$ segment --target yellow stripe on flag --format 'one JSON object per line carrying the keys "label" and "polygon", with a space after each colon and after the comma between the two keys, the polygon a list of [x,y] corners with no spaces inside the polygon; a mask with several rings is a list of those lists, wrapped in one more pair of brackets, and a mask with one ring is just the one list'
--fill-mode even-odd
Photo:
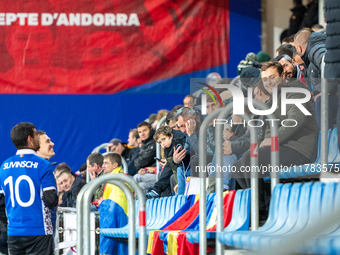
{"label": "yellow stripe on flag", "polygon": [[177,238],[180,231],[173,231],[168,234],[168,239],[167,254],[170,255],[177,255]]}
{"label": "yellow stripe on flag", "polygon": [[[127,216],[128,216],[128,203],[125,194],[121,189],[114,185],[110,184],[106,184],[103,195],[103,200],[108,199],[112,200],[113,201],[119,205],[124,211]],[[110,174],[123,174],[123,171],[121,167],[117,167],[117,168],[113,170]]]}

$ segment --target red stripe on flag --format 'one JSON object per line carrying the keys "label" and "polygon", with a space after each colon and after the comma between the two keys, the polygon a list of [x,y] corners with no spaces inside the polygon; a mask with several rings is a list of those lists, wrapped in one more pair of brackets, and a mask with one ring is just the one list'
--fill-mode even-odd
{"label": "red stripe on flag", "polygon": [[271,152],[277,152],[279,149],[279,138],[278,136],[274,136],[272,137],[271,138]]}
{"label": "red stripe on flag", "polygon": [[251,158],[256,157],[258,157],[258,144],[256,143],[251,143],[250,146],[250,154]]}
{"label": "red stripe on flag", "polygon": [[139,226],[142,227],[146,226],[146,211],[139,211]]}

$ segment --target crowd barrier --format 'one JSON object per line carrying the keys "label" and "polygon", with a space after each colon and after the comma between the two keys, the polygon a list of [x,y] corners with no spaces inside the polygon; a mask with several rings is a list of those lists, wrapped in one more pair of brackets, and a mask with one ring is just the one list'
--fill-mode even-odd
{"label": "crowd barrier", "polygon": [[146,255],[146,224],[145,197],[143,192],[136,182],[129,177],[123,174],[108,174],[95,179],[83,187],[79,193],[77,199],[77,251],[79,254],[90,255],[91,244],[90,243],[90,228],[89,224],[90,210],[90,204],[92,197],[93,191],[103,183],[109,183],[118,184],[125,194],[127,198],[129,207],[129,224],[129,255],[135,254],[135,219],[134,215],[135,211],[134,206],[135,205],[133,197],[130,190],[125,186],[124,182],[128,184],[134,191],[139,201],[139,254]]}
{"label": "crowd barrier", "polygon": [[[207,165],[206,158],[206,131],[210,123],[217,117],[220,119],[224,119],[232,113],[233,103],[229,103],[226,107],[214,111],[206,117],[201,126],[199,133],[200,140],[199,141],[199,165],[202,170]],[[216,184],[217,206],[218,215],[217,218],[217,226],[216,231],[219,232],[223,231],[223,199],[222,195],[223,187],[223,176],[221,171],[216,171]],[[251,224],[253,230],[258,229],[258,219],[259,215],[258,204],[258,181],[256,173],[252,173],[251,184],[251,189],[252,219]],[[206,226],[206,210],[205,206],[206,202],[206,186],[205,172],[200,171],[200,198],[202,202],[200,204],[200,226]],[[271,165],[278,166],[279,162],[278,126],[275,121],[271,127],[272,144],[271,155]],[[223,125],[216,125],[215,140],[216,162],[216,166],[223,166],[222,151],[222,137]],[[257,132],[255,127],[250,127],[251,137],[251,147],[252,153],[251,162],[251,166],[258,166],[257,157]],[[200,254],[206,254],[207,250],[207,242],[206,229],[203,227],[200,228]],[[216,238],[216,254],[223,254],[223,246]],[[262,110],[267,110],[268,108],[262,103],[257,101],[253,101],[254,106]],[[272,175],[272,190],[279,181],[277,172]],[[245,115],[244,118],[248,121],[250,117]],[[267,116],[272,119],[275,119],[273,115]],[[249,103],[245,100],[243,104],[247,105]]]}

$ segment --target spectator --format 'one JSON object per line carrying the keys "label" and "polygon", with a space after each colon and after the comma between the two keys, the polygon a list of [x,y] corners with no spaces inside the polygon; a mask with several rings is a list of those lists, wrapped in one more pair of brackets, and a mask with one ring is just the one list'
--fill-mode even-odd
{"label": "spectator", "polygon": [[302,29],[306,27],[311,29],[314,24],[318,24],[319,22],[318,16],[319,14],[319,5],[318,0],[307,0],[307,9],[304,15],[304,17],[299,28]]}
{"label": "spectator", "polygon": [[[10,254],[44,254],[53,255],[53,240],[52,236],[53,232],[50,211],[57,205],[58,199],[56,192],[56,188],[50,163],[46,160],[36,155],[36,151],[39,150],[39,135],[34,125],[27,122],[23,122],[14,126],[11,131],[11,139],[17,150],[16,155],[4,161],[1,167],[0,176],[1,194],[6,194],[5,199],[6,211],[8,219],[8,248]],[[20,184],[20,180],[25,180],[24,184]],[[15,186],[15,195],[13,188]]]}
{"label": "spectator", "polygon": [[156,128],[159,122],[163,117],[167,115],[168,111],[169,110],[159,110],[157,114],[156,120],[151,124],[153,125],[151,125],[153,129],[157,129]]}
{"label": "spectator", "polygon": [[172,111],[176,111],[184,107],[182,106],[184,105],[177,105],[173,107]]}
{"label": "spectator", "polygon": [[[39,132],[38,130],[39,136],[40,134],[39,143],[40,147],[37,153],[38,156],[47,159],[45,160],[50,160],[55,154],[54,149],[53,151],[54,144],[51,140],[47,135],[45,131],[40,130]],[[55,230],[56,216],[56,208],[55,208],[51,210],[51,217],[53,228],[53,230]],[[51,165],[57,164],[55,163],[51,163]],[[59,192],[57,189],[57,194],[59,194]]]}
{"label": "spectator", "polygon": [[168,112],[166,119],[166,121],[167,125],[173,129],[178,130],[180,129],[177,126],[176,121],[176,117],[177,111],[175,110],[171,110],[173,111]]}
{"label": "spectator", "polygon": [[[333,17],[340,17],[340,8],[338,0],[327,0],[324,2],[325,12],[325,23],[327,24],[326,29],[327,33],[327,37],[325,45],[327,50],[325,57],[325,78],[330,80],[335,79],[338,81],[338,91],[340,91],[340,85],[339,81],[340,75],[340,44],[334,44],[334,42],[339,42],[340,28],[340,21],[338,18],[336,19]],[[338,145],[340,146],[340,109],[338,109],[337,116]],[[340,103],[338,103],[338,107],[340,107]]]}
{"label": "spectator", "polygon": [[[225,141],[223,144],[223,155],[229,155],[233,154],[238,155],[242,154],[248,150],[249,150],[250,146],[250,133],[248,130],[244,135],[235,137],[230,136],[229,141]],[[265,89],[262,80],[260,80],[256,85],[253,92],[254,94],[254,99],[264,103],[268,100],[271,94]],[[225,138],[228,138],[228,136],[224,135]]]}
{"label": "spectator", "polygon": [[298,65],[303,74],[304,77],[308,77],[307,74],[307,67],[306,65],[300,56],[297,52],[295,47],[294,46],[293,54],[293,58],[292,58],[294,61],[296,65]]}
{"label": "spectator", "polygon": [[149,192],[150,190],[154,185],[156,181],[155,167],[145,167],[144,169],[140,169],[138,172],[138,174],[134,175],[133,178],[138,184],[145,194]]}
{"label": "spectator", "polygon": [[290,44],[283,44],[279,46],[276,51],[276,56],[283,55],[287,55],[293,59],[293,53],[295,48],[294,45]]}
{"label": "spectator", "polygon": [[166,159],[166,163],[163,170],[160,174],[159,180],[155,184],[150,192],[146,194],[146,198],[153,198],[160,197],[162,192],[164,192],[170,185],[170,178],[173,173],[177,184],[177,168],[183,164],[184,169],[186,170],[189,164],[190,156],[186,152],[184,145],[186,138],[184,134],[180,131],[174,130],[167,126],[158,129],[154,136],[154,140],[161,144],[164,149],[164,155]]}
{"label": "spectator", "polygon": [[138,172],[141,168],[144,172],[143,168],[155,165],[155,161],[154,157],[156,156],[156,146],[155,142],[152,138],[155,132],[152,128],[150,124],[146,122],[141,122],[137,127],[138,133],[142,141],[142,146],[139,153],[138,157],[134,160],[135,168],[136,168]]}
{"label": "spectator", "polygon": [[304,15],[306,11],[306,7],[302,5],[302,0],[293,0],[293,8],[291,9],[292,15],[290,18],[288,32],[288,36],[292,35],[298,32],[303,19],[304,19]]}
{"label": "spectator", "polygon": [[157,114],[153,113],[154,114],[150,114],[148,119],[148,123],[150,123],[152,125],[155,121],[157,118]]}
{"label": "spectator", "polygon": [[85,163],[83,163],[80,167],[78,171],[80,174],[81,178],[85,180],[86,182],[87,167],[86,161]]}
{"label": "spectator", "polygon": [[[242,77],[242,84],[248,87],[248,86],[253,87],[258,81],[260,77],[259,70],[254,67],[243,68],[241,75]],[[212,166],[216,167],[215,152],[215,128],[211,122],[207,130],[207,155],[213,155],[213,157],[210,161]],[[246,129],[241,127],[243,125],[233,124],[233,128],[230,132],[225,130],[225,132],[228,132],[228,140],[232,134],[235,132],[235,137],[244,134]],[[213,100],[211,97],[207,99],[207,113],[210,114],[216,110],[225,106],[220,104],[215,105]],[[237,159],[237,155],[229,155],[223,158],[223,165],[227,166],[233,164]],[[231,173],[227,172],[223,172],[224,189],[230,189],[230,181]],[[232,119],[233,123],[239,123],[242,119],[235,115],[234,114]],[[212,186],[214,182],[214,179],[209,178],[209,186]],[[212,177],[216,177],[215,171],[212,171],[211,174]],[[243,78],[248,77],[250,78]],[[246,73],[246,75],[243,74]]]}
{"label": "spectator", "polygon": [[[101,176],[104,175],[103,162],[104,158],[101,153],[97,152],[93,153],[92,153],[88,156],[86,164],[87,164],[87,168],[89,172],[90,176],[90,179],[93,180],[96,178]],[[98,199],[102,197],[105,185],[106,184],[102,184],[95,190],[93,194],[94,196],[92,201],[94,202],[98,200]]]}
{"label": "spectator", "polygon": [[58,199],[58,203],[59,207],[66,207],[66,201],[65,192],[61,184],[56,179],[57,185]]}
{"label": "spectator", "polygon": [[320,84],[321,72],[321,68],[320,70],[322,59],[326,51],[325,46],[326,35],[319,33],[312,33],[305,30],[300,30],[295,36],[294,42],[297,53],[305,63],[307,67],[307,77],[305,77],[310,79],[309,84],[313,91],[314,95],[320,94],[321,89]]}
{"label": "spectator", "polygon": [[271,60],[271,58],[269,54],[263,51],[259,51],[257,54],[257,60],[258,61],[254,62],[254,67],[259,68],[263,65]]}
{"label": "spectator", "polygon": [[137,129],[131,129],[129,133],[129,135],[127,147],[130,147],[131,149],[130,159],[127,163],[128,167],[128,173],[131,177],[132,176],[137,172],[134,164],[134,160],[138,157],[140,151],[139,142],[140,137],[139,136]]}
{"label": "spectator", "polygon": [[183,101],[184,107],[193,108],[194,106],[194,97],[192,95],[189,95],[185,96],[185,97]]}
{"label": "spectator", "polygon": [[[302,30],[297,33],[295,37],[295,45],[297,52],[305,63],[307,67],[307,83],[312,90],[314,96],[315,106],[315,111],[319,130],[321,126],[321,63],[326,51],[325,45],[326,35],[319,33],[312,33],[306,30]],[[329,98],[328,113],[329,111],[328,127],[332,128],[337,114],[338,102],[338,98],[336,94],[336,85],[333,83],[328,83]]]}
{"label": "spectator", "polygon": [[284,72],[283,73],[283,77],[286,79],[296,79],[306,84],[306,82],[301,70],[300,70],[299,66],[292,62],[294,61],[287,55],[280,55],[275,58],[274,57],[274,61],[278,61],[283,67]]}
{"label": "spectator", "polygon": [[116,153],[120,155],[128,162],[130,161],[132,154],[132,150],[128,147],[126,143],[124,143],[119,139],[115,138],[110,141],[108,146],[107,147],[107,151]]}
{"label": "spectator", "polygon": [[72,172],[69,166],[65,163],[61,163],[57,166],[59,170],[60,169],[65,169],[60,171],[62,172],[57,176],[57,180],[60,186],[61,186],[65,193],[66,203],[66,207],[76,207],[76,202],[77,196],[79,192],[84,185],[86,185],[86,183],[83,179],[79,178],[75,178],[75,176],[70,172]]}
{"label": "spectator", "polygon": [[259,80],[261,76],[260,71],[258,68],[254,67],[247,67],[243,69],[240,75],[240,79],[244,88],[252,87],[256,86],[255,85]]}
{"label": "spectator", "polygon": [[58,164],[54,171],[54,177],[57,183],[57,188],[59,200],[58,198],[58,205],[61,207],[65,207],[67,206],[66,199],[66,195],[62,185],[60,185],[60,181],[58,181],[58,176],[59,176],[61,172],[65,171],[69,171],[75,178],[78,178],[79,177],[74,174],[73,173],[69,167],[64,167],[64,164]]}
{"label": "spectator", "polygon": [[37,151],[37,155],[41,157],[47,159],[45,160],[50,160],[55,154],[54,149],[53,151],[54,144],[51,140],[50,137],[48,137],[45,131],[39,131],[40,137],[39,141],[40,147],[41,148]]}
{"label": "spectator", "polygon": [[[286,44],[289,44],[294,45],[294,34],[283,38],[281,43],[282,45]],[[288,30],[284,30],[287,31],[287,35],[288,34]]]}
{"label": "spectator", "polygon": [[128,147],[132,147],[134,149],[139,148],[138,143],[139,136],[138,131],[137,129],[130,129],[129,133],[128,142]]}
{"label": "spectator", "polygon": [[[317,143],[317,125],[313,109],[312,100],[302,105],[313,115],[304,115],[296,105],[291,104],[287,106],[287,115],[281,115],[281,99],[280,92],[282,87],[291,87],[306,88],[306,86],[299,81],[295,81],[283,84],[283,66],[278,62],[270,62],[261,68],[261,74],[263,81],[263,85],[271,95],[274,87],[279,89],[277,97],[278,102],[278,106],[274,112],[275,117],[280,120],[286,119],[294,119],[297,124],[295,127],[285,127],[279,124],[279,141],[280,165],[288,167],[292,165],[302,165],[308,163],[314,162],[316,157]],[[259,166],[264,166],[269,167],[270,163],[270,155],[271,147],[270,128],[267,124],[259,139],[258,160]],[[233,174],[240,186],[244,189],[250,187],[250,172],[240,172],[241,166],[250,166],[250,150],[242,154],[242,158],[235,162],[233,166],[235,166],[237,171]],[[263,185],[263,179],[259,179],[260,214],[264,218],[266,217],[267,207],[265,200]],[[300,93],[287,93],[287,99],[291,99],[300,98]],[[259,171],[259,178],[263,178],[270,175],[268,172]],[[272,104],[272,96],[265,102],[269,108]]]}
{"label": "spectator", "polygon": [[[98,201],[100,205],[98,209],[100,218],[100,226],[103,226],[107,228],[119,228],[125,226],[128,222],[128,203],[125,194],[121,189],[114,185],[110,184],[106,184],[102,199]],[[100,235],[100,254],[127,254],[127,250],[128,248],[126,244]],[[122,163],[120,154],[114,153],[108,153],[104,158],[104,166],[106,174],[123,174],[123,171],[121,167]]]}
{"label": "spectator", "polygon": [[245,60],[240,61],[240,62],[237,67],[237,71],[238,75],[240,75],[243,69],[244,68],[249,67],[254,65],[254,63],[257,59],[257,57],[255,53],[251,52],[249,53],[248,53]]}
{"label": "spectator", "polygon": [[184,107],[178,111],[177,116],[177,120],[176,122],[178,127],[182,133],[186,134],[187,138],[187,139],[185,147],[187,151],[192,150],[197,154],[198,154],[198,137],[197,133],[199,129],[200,121],[200,117],[198,112],[193,109],[185,107]]}
{"label": "spectator", "polygon": [[[246,126],[242,122],[242,118],[236,115],[232,115],[232,129],[225,129],[223,132],[223,138],[226,140],[223,144],[223,148],[227,148],[230,146],[231,142],[236,140],[244,135],[247,130]],[[223,149],[223,166],[227,167],[232,166],[235,161],[242,156],[233,153],[229,150]],[[223,188],[226,190],[230,190],[235,189],[235,182],[231,178],[231,172],[223,171]],[[211,164],[212,167],[210,177],[216,177],[216,171],[214,171],[216,168],[216,156],[214,153],[214,157]],[[209,177],[209,186],[211,187],[214,182]]]}
{"label": "spectator", "polygon": [[121,167],[122,163],[122,161],[120,155],[116,153],[109,153],[104,156],[103,165],[103,169],[105,174],[116,173],[124,173]]}
{"label": "spectator", "polygon": [[324,27],[318,24],[316,24],[312,26],[312,30],[315,32],[321,32],[325,33]]}

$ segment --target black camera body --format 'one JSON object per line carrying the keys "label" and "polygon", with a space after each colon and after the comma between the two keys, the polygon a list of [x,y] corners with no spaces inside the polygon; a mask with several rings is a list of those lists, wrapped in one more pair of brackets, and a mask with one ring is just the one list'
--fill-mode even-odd
{"label": "black camera body", "polygon": [[178,142],[176,141],[177,142],[175,146],[176,151],[179,147],[180,149],[180,151],[184,149],[184,145],[183,140],[179,140]]}

